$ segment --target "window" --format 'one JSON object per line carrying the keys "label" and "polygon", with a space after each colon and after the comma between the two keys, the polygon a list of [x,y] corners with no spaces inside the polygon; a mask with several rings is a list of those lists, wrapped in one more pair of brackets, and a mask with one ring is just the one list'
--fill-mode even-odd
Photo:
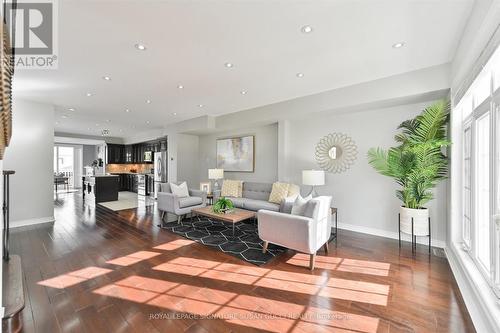
{"label": "window", "polygon": [[460,224],[463,247],[468,253],[477,267],[499,298],[500,296],[500,231],[492,215],[500,213],[500,83],[500,47],[484,67],[465,94],[453,109],[454,114],[462,119],[461,130],[462,154],[461,159],[462,181],[462,220]]}
{"label": "window", "polygon": [[490,226],[490,206],[489,202],[490,198],[490,144],[490,117],[489,112],[481,116],[477,121],[477,136],[475,149],[477,153],[475,173],[476,193],[475,199],[476,243],[476,257],[487,275],[489,275],[490,269]]}
{"label": "window", "polygon": [[463,136],[463,163],[464,167],[463,190],[463,222],[462,233],[464,244],[467,249],[470,249],[471,243],[471,216],[472,206],[471,171],[471,142],[472,144],[471,135],[471,129],[470,124],[465,128]]}

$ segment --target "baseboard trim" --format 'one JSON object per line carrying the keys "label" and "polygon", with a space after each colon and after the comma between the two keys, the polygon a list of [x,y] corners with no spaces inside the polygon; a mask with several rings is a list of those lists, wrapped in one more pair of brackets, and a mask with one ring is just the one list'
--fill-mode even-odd
{"label": "baseboard trim", "polygon": [[54,215],[49,217],[46,217],[30,219],[21,220],[13,221],[10,222],[10,227],[11,229],[16,228],[27,226],[42,224],[49,223],[54,223],[55,221]]}
{"label": "baseboard trim", "polygon": [[[343,223],[339,223],[337,228],[341,229],[378,236],[393,239],[398,239],[398,233],[379,229],[362,226]],[[447,243],[441,240],[432,239],[430,244],[434,247],[445,248]],[[420,237],[420,239],[417,239],[417,243],[424,245],[428,245],[428,241],[426,237]],[[410,242],[412,236],[401,233],[402,240]]]}
{"label": "baseboard trim", "polygon": [[[495,332],[500,332],[500,306],[498,298],[492,292],[490,287],[479,271],[476,269],[474,264],[470,258],[465,258],[466,254],[457,252],[462,251],[452,244],[444,249],[449,263],[460,290],[468,311],[470,315],[476,330],[478,333]],[[474,266],[473,271],[466,267],[470,265]]]}

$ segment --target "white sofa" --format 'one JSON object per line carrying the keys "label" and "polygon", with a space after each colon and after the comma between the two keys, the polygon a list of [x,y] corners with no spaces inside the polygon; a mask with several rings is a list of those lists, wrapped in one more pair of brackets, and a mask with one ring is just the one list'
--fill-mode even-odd
{"label": "white sofa", "polygon": [[258,228],[259,236],[264,242],[264,247],[263,252],[267,251],[267,247],[269,243],[275,244],[301,252],[310,254],[310,270],[314,269],[316,253],[323,245],[327,253],[328,249],[328,243],[331,233],[331,218],[330,209],[332,197],[328,196],[320,196],[310,200],[307,204],[303,216],[265,210],[258,210]]}

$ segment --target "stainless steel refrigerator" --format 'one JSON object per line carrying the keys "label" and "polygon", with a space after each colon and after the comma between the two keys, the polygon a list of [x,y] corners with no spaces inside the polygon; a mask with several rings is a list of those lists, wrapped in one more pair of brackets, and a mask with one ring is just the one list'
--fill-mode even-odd
{"label": "stainless steel refrigerator", "polygon": [[160,152],[155,152],[154,155],[154,198],[157,199],[157,194],[159,191],[160,183],[167,182],[168,171],[167,166],[167,151],[162,151]]}

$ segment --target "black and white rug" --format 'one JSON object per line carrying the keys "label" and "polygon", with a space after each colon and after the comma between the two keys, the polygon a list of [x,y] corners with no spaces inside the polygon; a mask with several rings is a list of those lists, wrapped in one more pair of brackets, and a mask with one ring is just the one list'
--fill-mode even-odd
{"label": "black and white rug", "polygon": [[214,248],[238,258],[259,266],[265,264],[273,258],[286,251],[286,249],[275,245],[269,244],[267,253],[262,253],[263,245],[263,241],[259,238],[256,221],[246,221],[235,224],[234,237],[233,232],[232,224],[212,220],[201,216],[194,218],[192,222],[189,218],[185,219],[179,224],[176,222],[163,223],[163,229],[167,230],[210,247]]}

